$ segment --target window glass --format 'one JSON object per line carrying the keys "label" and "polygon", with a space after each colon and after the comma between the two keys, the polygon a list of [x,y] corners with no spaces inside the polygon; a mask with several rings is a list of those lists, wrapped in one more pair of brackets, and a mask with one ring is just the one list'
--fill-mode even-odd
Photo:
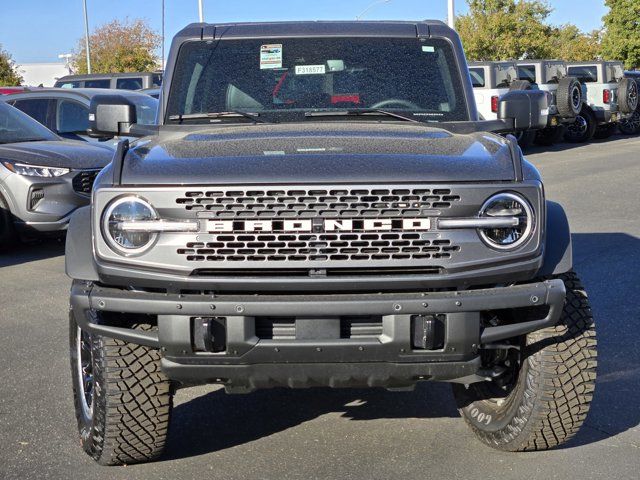
{"label": "window glass", "polygon": [[568,71],[570,76],[576,77],[581,83],[598,83],[597,66],[569,66]]}
{"label": "window glass", "polygon": [[469,68],[470,73],[472,82],[474,88],[481,88],[485,87],[485,73],[484,68]]}
{"label": "window glass", "polygon": [[519,65],[518,68],[518,80],[524,80],[528,81],[533,84],[537,82],[536,74],[536,70],[534,65]]}
{"label": "window glass", "polygon": [[[407,113],[418,120],[429,121],[469,120],[468,113],[453,48],[443,39],[363,38],[302,38],[227,40],[215,42],[188,42],[181,47],[168,100],[167,116],[222,112],[243,109],[257,113],[272,121],[307,121],[304,115],[311,111],[325,111],[351,109],[378,109]],[[209,121],[204,118],[192,121]]]}
{"label": "window glass", "polygon": [[151,125],[156,123],[156,115],[159,103],[157,99],[147,95],[136,95],[129,99],[136,105],[136,113],[137,121],[136,123],[144,125]]}
{"label": "window glass", "polygon": [[68,88],[66,89],[75,88],[80,88],[81,86],[81,82],[79,81],[64,81],[62,82],[56,82],[55,85],[56,88]]}
{"label": "window glass", "polygon": [[5,103],[0,102],[0,144],[34,141],[55,140],[59,138],[42,125],[27,115]]}
{"label": "window glass", "polygon": [[116,89],[135,90],[139,90],[143,88],[142,78],[135,77],[137,78],[118,78],[116,81]]}
{"label": "window glass", "polygon": [[88,107],[74,101],[66,100],[61,100],[58,102],[57,121],[57,129],[59,133],[84,133],[89,128],[88,113]]}
{"label": "window glass", "polygon": [[110,79],[94,79],[92,80],[85,80],[84,88],[101,88],[106,89],[110,88]]}
{"label": "window glass", "polygon": [[53,125],[50,121],[50,111],[51,99],[32,98],[34,99],[30,99],[18,100],[13,103],[13,106],[25,113],[43,125],[48,127]]}

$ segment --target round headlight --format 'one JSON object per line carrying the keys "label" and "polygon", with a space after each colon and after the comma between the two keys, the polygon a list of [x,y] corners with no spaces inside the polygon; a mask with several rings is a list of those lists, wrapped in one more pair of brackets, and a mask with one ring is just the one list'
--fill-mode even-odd
{"label": "round headlight", "polygon": [[480,213],[480,218],[518,218],[518,225],[501,228],[496,228],[480,229],[479,234],[483,241],[492,248],[503,250],[512,250],[524,244],[531,236],[534,230],[535,221],[533,211],[529,204],[524,198],[519,195],[511,193],[500,193],[488,199],[482,207]]}
{"label": "round headlight", "polygon": [[129,231],[123,228],[123,224],[129,222],[140,222],[156,220],[158,217],[154,208],[146,201],[137,197],[131,196],[126,196],[118,199],[109,204],[103,216],[102,227],[103,225],[103,234],[109,245],[118,253],[128,255],[138,254],[150,247],[157,237],[157,233],[134,231]]}

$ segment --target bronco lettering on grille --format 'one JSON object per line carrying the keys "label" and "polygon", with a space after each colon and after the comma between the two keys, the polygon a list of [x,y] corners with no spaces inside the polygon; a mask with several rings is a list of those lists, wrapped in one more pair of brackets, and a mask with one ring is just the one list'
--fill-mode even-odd
{"label": "bronco lettering on grille", "polygon": [[429,231],[432,225],[429,218],[406,218],[402,219],[385,218],[381,219],[317,219],[281,220],[206,220],[206,231],[210,233],[225,232],[340,232],[363,231]]}

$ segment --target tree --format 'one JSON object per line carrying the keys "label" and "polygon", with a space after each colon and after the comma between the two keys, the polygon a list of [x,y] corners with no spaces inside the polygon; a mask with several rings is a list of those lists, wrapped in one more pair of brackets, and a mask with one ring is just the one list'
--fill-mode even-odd
{"label": "tree", "polygon": [[13,61],[11,55],[7,51],[3,50],[0,44],[0,86],[18,86],[22,84],[23,79],[18,73],[13,65]]}
{"label": "tree", "polygon": [[529,58],[543,58],[551,56],[551,48],[548,40],[553,30],[545,22],[552,10],[547,3],[540,0],[467,0],[469,5],[469,12],[457,18],[456,28],[462,39],[467,56],[471,60],[495,60]]}
{"label": "tree", "polygon": [[602,41],[602,54],[605,59],[618,60],[624,61],[626,68],[630,68],[640,67],[640,0],[605,0],[605,4],[609,7],[609,11],[603,19],[605,28]]}
{"label": "tree", "polygon": [[578,27],[572,24],[567,24],[553,28],[551,36],[549,40],[552,48],[552,58],[556,58],[571,61],[589,61],[597,59],[599,56],[601,47],[600,43],[601,39],[601,32],[597,30],[587,33],[582,32]]}
{"label": "tree", "polygon": [[[160,44],[161,38],[156,32],[152,30],[144,20],[139,19],[131,21],[125,18],[124,23],[116,20],[98,27],[89,37],[92,73],[111,73],[147,71],[157,69],[158,61],[156,51]],[[87,74],[85,39],[81,38],[78,43],[72,62],[75,71],[80,74]]]}

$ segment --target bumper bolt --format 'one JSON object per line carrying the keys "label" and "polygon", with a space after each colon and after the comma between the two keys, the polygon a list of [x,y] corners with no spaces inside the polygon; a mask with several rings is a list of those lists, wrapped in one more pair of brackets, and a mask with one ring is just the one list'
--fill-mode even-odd
{"label": "bumper bolt", "polygon": [[461,301],[457,301],[456,300],[455,305],[459,307],[462,306],[462,302]]}
{"label": "bumper bolt", "polygon": [[183,308],[181,304],[177,304],[176,308],[179,310],[181,310]]}
{"label": "bumper bolt", "polygon": [[239,313],[243,313],[244,311],[244,307],[240,305],[237,305],[235,308],[236,312]]}
{"label": "bumper bolt", "polygon": [[98,307],[101,308],[105,308],[106,304],[103,300],[100,300],[98,303]]}
{"label": "bumper bolt", "polygon": [[216,308],[216,306],[212,304],[211,306],[210,304],[210,309],[213,310],[217,309]]}
{"label": "bumper bolt", "polygon": [[321,352],[322,350],[322,348],[321,347],[317,347],[316,350],[317,352]]}
{"label": "bumper bolt", "polygon": [[428,307],[428,303],[427,302],[423,302],[422,305],[425,309],[426,308]]}
{"label": "bumper bolt", "polygon": [[364,351],[364,347],[363,346],[359,346],[358,349],[360,351]]}
{"label": "bumper bolt", "polygon": [[396,311],[400,311],[402,308],[403,307],[399,304],[394,304],[393,309]]}
{"label": "bumper bolt", "polygon": [[533,295],[532,295],[530,299],[532,303],[538,303],[539,299],[537,296]]}

